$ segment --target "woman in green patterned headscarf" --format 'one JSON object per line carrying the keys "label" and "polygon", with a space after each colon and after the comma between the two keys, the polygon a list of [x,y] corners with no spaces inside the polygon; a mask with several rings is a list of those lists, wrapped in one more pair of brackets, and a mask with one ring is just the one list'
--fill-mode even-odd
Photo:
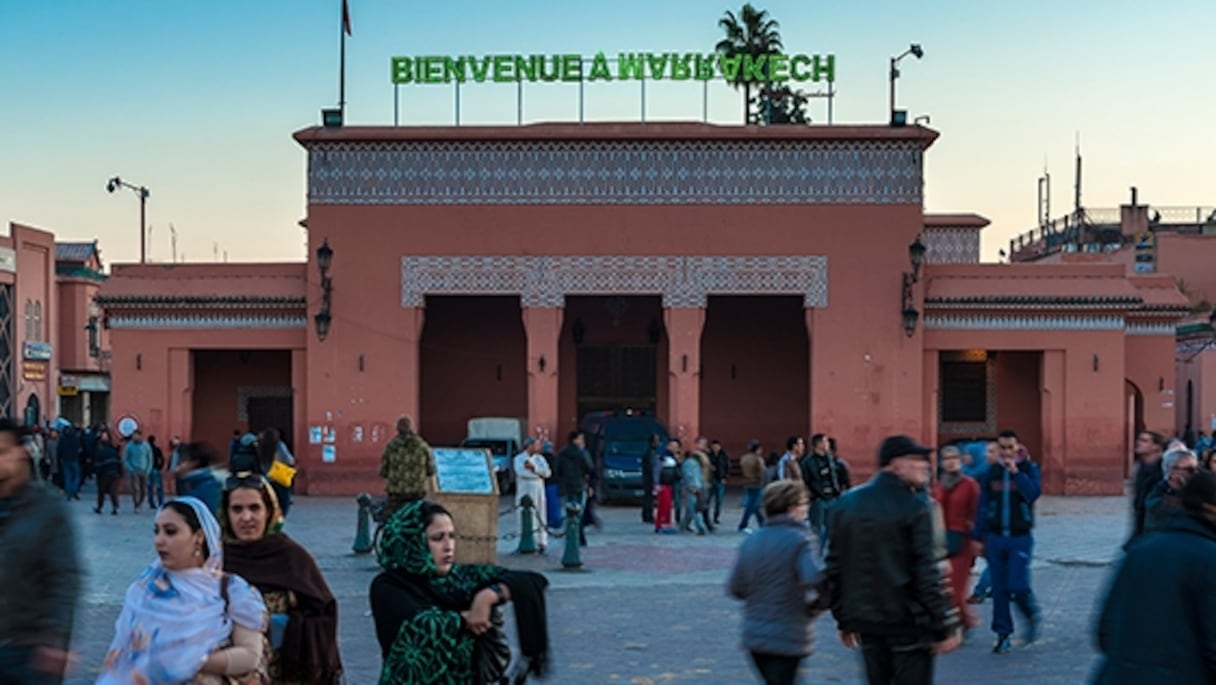
{"label": "woman in green patterned headscarf", "polygon": [[370,589],[370,602],[384,662],[380,678],[380,685],[473,685],[477,683],[473,659],[476,638],[490,628],[491,612],[496,605],[512,600],[515,608],[519,647],[525,659],[527,672],[543,676],[548,663],[548,642],[544,597],[547,580],[540,574],[509,570],[490,564],[454,564],[455,532],[451,515],[439,505],[418,499],[399,508],[384,528],[379,547],[379,561],[384,571],[373,580]]}

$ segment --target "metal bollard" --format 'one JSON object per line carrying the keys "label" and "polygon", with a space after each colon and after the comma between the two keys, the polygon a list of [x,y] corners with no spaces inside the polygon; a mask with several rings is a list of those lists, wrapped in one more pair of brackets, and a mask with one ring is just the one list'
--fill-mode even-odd
{"label": "metal bollard", "polygon": [[521,522],[519,543],[516,554],[535,554],[538,550],[535,540],[534,525],[534,503],[530,495],[524,495],[520,501]]}
{"label": "metal bollard", "polygon": [[372,498],[368,493],[361,493],[356,499],[358,505],[357,524],[357,530],[352,549],[356,554],[367,554],[373,551],[373,547],[370,529]]}
{"label": "metal bollard", "polygon": [[565,505],[566,520],[564,553],[561,562],[563,567],[570,569],[582,567],[580,544],[580,529],[583,506],[576,502],[568,501]]}

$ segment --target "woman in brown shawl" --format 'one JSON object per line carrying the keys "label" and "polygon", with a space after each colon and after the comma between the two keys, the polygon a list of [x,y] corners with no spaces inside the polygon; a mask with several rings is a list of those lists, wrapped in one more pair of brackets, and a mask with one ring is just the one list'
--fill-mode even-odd
{"label": "woman in brown shawl", "polygon": [[283,519],[273,488],[260,474],[241,473],[229,478],[223,494],[220,521],[224,537],[224,566],[226,571],[239,575],[261,591],[271,618],[271,643],[274,651],[268,671],[275,685],[334,685],[341,682],[342,669],[337,640],[337,604],[313,557],[302,547],[282,532]]}

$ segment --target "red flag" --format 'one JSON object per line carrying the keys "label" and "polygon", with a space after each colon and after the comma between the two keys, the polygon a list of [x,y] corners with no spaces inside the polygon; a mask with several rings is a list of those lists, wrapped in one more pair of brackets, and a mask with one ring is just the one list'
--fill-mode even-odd
{"label": "red flag", "polygon": [[348,36],[352,34],[350,13],[349,8],[348,0],[343,0],[342,7],[342,24],[343,32]]}

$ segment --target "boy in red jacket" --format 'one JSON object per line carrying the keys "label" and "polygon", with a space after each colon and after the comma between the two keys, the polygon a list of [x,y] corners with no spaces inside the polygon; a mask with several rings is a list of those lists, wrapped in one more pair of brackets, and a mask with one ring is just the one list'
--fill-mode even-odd
{"label": "boy in red jacket", "polygon": [[971,536],[979,503],[980,487],[976,480],[963,474],[960,450],[949,445],[940,450],[939,457],[942,473],[940,479],[933,484],[932,495],[942,508],[942,515],[945,522],[947,549],[950,565],[950,584],[955,604],[966,628],[978,626],[978,620],[968,603],[971,570],[975,557]]}

